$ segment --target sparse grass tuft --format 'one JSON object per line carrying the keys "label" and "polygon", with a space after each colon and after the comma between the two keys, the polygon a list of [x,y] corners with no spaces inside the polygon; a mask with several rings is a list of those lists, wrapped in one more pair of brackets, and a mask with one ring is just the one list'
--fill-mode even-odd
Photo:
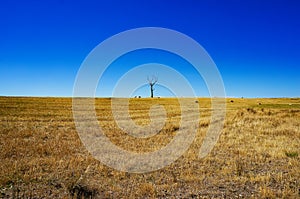
{"label": "sparse grass tuft", "polygon": [[87,199],[91,199],[95,198],[95,197],[97,193],[98,195],[97,190],[93,189],[91,189],[88,187],[84,185],[78,184],[74,186],[69,190],[70,192],[71,197],[74,198],[80,199],[82,198]]}

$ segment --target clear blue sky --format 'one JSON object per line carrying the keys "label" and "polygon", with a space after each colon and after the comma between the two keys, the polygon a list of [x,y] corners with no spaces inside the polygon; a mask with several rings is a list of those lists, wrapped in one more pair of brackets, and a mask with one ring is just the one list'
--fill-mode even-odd
{"label": "clear blue sky", "polygon": [[[40,0],[0,1],[0,95],[25,96],[72,96],[73,86],[77,72],[82,62],[91,50],[104,40],[113,35],[129,29],[148,26],[161,27],[177,30],[193,38],[203,46],[214,60],[223,78],[227,96],[246,97],[300,97],[300,0],[228,0],[224,1],[208,0],[187,0],[183,1],[175,0],[131,0],[117,1],[113,0],[85,1],[57,0],[41,1]],[[200,86],[195,88],[198,95],[208,95],[199,82]],[[113,85],[114,73],[113,71],[107,75]],[[100,92],[96,95],[103,96],[108,94]],[[198,86],[197,81],[191,83]],[[161,94],[158,87],[157,95]],[[183,69],[182,73],[189,73]],[[108,86],[107,91],[112,88]]]}

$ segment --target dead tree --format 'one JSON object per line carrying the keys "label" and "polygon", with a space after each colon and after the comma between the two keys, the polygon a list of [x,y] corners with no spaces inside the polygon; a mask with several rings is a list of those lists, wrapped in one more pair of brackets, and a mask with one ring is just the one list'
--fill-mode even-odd
{"label": "dead tree", "polygon": [[147,79],[150,86],[150,90],[151,98],[153,98],[154,85],[157,83],[158,78],[154,76],[153,75],[151,79],[148,77]]}

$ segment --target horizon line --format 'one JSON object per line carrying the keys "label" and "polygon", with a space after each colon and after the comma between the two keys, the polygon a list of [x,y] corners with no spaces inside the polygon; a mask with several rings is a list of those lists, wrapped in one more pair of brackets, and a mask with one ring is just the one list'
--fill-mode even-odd
{"label": "horizon line", "polygon": [[133,97],[123,97],[103,96],[96,96],[92,97],[88,96],[40,96],[20,95],[0,95],[0,98],[92,98],[101,99],[101,98],[105,99],[109,98],[110,99],[114,98],[114,99],[157,99],[176,98],[223,98],[228,99],[232,98],[237,99],[287,99],[300,98],[300,96],[288,97],[284,96],[280,97],[260,97],[262,96],[254,97],[240,97],[230,96],[220,97],[200,96],[179,96],[181,97],[173,96],[157,96],[152,98],[150,97],[145,97],[141,96],[141,98],[137,97],[139,96]]}

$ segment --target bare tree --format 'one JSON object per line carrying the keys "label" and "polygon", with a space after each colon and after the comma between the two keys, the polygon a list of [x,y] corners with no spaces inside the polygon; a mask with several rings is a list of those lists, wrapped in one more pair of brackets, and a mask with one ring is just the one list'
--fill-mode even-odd
{"label": "bare tree", "polygon": [[153,75],[151,79],[148,77],[147,79],[150,86],[151,96],[152,99],[153,97],[154,85],[157,83],[158,79],[158,78],[154,76]]}

